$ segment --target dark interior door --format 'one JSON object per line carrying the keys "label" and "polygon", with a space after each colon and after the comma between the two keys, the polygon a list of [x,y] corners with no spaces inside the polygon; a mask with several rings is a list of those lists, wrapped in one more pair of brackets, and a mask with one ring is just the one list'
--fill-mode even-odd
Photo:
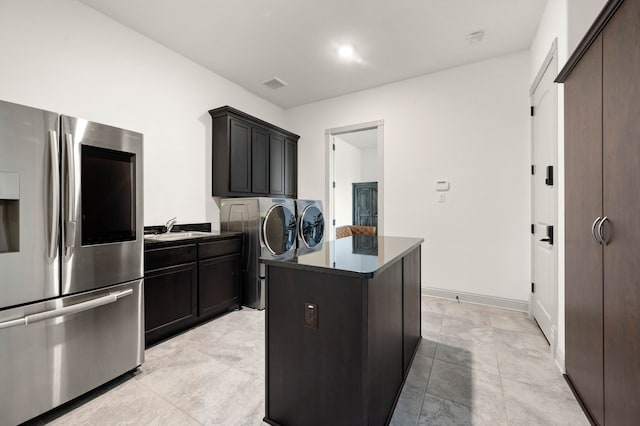
{"label": "dark interior door", "polygon": [[603,32],[603,154],[603,188],[604,213],[609,219],[603,226],[605,240],[610,241],[604,250],[604,329],[605,425],[640,425],[640,274],[640,218],[640,28],[637,23],[640,16],[640,1],[624,1]]}
{"label": "dark interior door", "polygon": [[377,226],[377,182],[367,182],[363,183],[352,183],[352,219],[353,225],[362,226]]}
{"label": "dark interior door", "polygon": [[595,220],[602,215],[602,77],[602,37],[598,37],[564,84],[565,96],[565,209],[566,279],[565,290],[566,366],[567,374],[594,418],[602,425],[604,418],[603,383],[603,343],[602,248],[594,239],[590,230]]}

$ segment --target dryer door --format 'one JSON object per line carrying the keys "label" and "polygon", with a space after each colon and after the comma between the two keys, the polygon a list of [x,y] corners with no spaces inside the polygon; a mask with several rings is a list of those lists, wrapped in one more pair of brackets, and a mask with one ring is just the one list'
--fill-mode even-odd
{"label": "dryer door", "polygon": [[291,209],[281,204],[277,204],[270,208],[264,219],[262,233],[263,243],[273,255],[281,255],[295,248],[296,238],[296,218]]}
{"label": "dryer door", "polygon": [[309,205],[304,209],[299,221],[299,234],[303,242],[307,248],[312,248],[322,243],[324,234],[324,228],[325,224],[322,212],[317,206]]}

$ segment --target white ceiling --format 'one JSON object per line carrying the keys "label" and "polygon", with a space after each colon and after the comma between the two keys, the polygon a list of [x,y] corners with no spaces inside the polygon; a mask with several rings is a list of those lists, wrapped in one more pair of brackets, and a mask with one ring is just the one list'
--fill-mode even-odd
{"label": "white ceiling", "polygon": [[[547,0],[230,0],[78,0],[285,109],[315,101],[329,98],[529,48]],[[337,47],[344,43],[353,44],[361,62],[345,62],[336,55]],[[481,30],[485,32],[484,42],[470,45],[465,38],[467,34]],[[276,76],[289,85],[274,91],[262,83]]]}

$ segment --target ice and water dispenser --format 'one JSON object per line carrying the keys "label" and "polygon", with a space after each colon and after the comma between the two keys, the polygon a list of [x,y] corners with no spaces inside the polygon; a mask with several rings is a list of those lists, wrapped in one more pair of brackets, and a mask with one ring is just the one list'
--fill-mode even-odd
{"label": "ice and water dispenser", "polygon": [[18,173],[0,171],[0,253],[13,252],[19,251],[19,206],[20,202],[19,179]]}

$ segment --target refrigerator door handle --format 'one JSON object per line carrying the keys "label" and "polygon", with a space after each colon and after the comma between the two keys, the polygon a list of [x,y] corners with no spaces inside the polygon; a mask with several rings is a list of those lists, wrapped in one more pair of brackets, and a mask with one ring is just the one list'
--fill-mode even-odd
{"label": "refrigerator door handle", "polygon": [[25,317],[7,321],[0,323],[0,329],[23,325],[27,325],[55,318],[73,314],[85,311],[116,302],[120,298],[128,296],[133,293],[133,289],[128,289],[123,291],[111,293],[94,299],[68,306],[39,313],[25,316]]}
{"label": "refrigerator door handle", "polygon": [[76,186],[75,181],[75,171],[74,150],[73,135],[67,132],[66,136],[67,170],[67,215],[65,227],[65,239],[66,255],[69,256],[73,247],[75,246],[76,231],[75,196],[75,190]]}
{"label": "refrigerator door handle", "polygon": [[50,130],[49,135],[51,162],[51,220],[50,235],[49,258],[54,258],[56,254],[56,249],[58,240],[59,226],[60,183],[59,154],[58,146],[57,133],[55,130]]}

